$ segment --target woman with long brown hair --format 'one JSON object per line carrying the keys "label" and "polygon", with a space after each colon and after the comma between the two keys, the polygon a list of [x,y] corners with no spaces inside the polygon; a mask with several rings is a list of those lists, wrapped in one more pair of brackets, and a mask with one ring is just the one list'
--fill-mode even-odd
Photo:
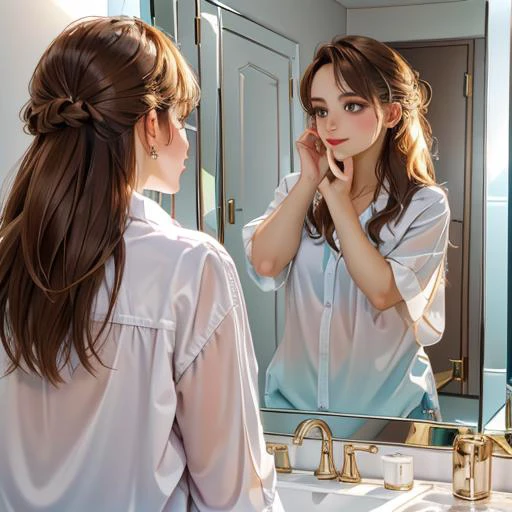
{"label": "woman with long brown hair", "polygon": [[438,342],[444,330],[444,263],[448,242],[449,208],[445,192],[436,184],[430,152],[431,132],[425,114],[431,91],[398,53],[372,38],[346,35],[319,47],[301,82],[301,100],[311,123],[297,143],[302,172],[284,177],[266,213],[243,228],[250,274],[263,290],[274,290],[286,283],[286,314],[284,336],[267,370],[265,397],[266,406],[363,414],[440,419],[440,411],[432,369],[423,347]]}
{"label": "woman with long brown hair", "polygon": [[62,32],[44,53],[33,74],[23,120],[34,139],[23,158],[0,218],[0,510],[43,511],[280,510],[272,459],[265,451],[256,393],[256,363],[238,278],[233,262],[221,246],[205,234],[180,228],[159,206],[139,193],[145,187],[175,194],[189,147],[182,121],[198,103],[199,91],[194,75],[174,45],[163,33],[137,19],[123,17],[82,19]]}

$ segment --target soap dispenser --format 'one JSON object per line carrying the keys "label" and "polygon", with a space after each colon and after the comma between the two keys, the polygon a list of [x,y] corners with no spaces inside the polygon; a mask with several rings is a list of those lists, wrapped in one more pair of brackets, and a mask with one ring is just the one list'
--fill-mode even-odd
{"label": "soap dispenser", "polygon": [[466,434],[456,436],[453,447],[453,493],[456,497],[472,501],[483,499],[489,496],[491,491],[492,447],[492,440],[487,436],[479,434]]}

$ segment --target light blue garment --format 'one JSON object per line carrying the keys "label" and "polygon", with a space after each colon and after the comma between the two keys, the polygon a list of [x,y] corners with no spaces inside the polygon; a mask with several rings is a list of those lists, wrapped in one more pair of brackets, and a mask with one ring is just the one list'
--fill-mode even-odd
{"label": "light blue garment", "polygon": [[[378,249],[391,265],[397,286],[404,301],[384,311],[375,309],[350,276],[343,260],[325,241],[311,239],[303,228],[301,244],[292,262],[275,278],[259,276],[249,260],[252,249],[252,236],[256,228],[286,197],[299,178],[297,173],[285,177],[277,189],[273,200],[264,215],[245,225],[243,232],[248,272],[261,289],[271,291],[285,285],[285,325],[283,338],[266,371],[265,404],[270,407],[333,411],[346,413],[406,417],[428,396],[429,414],[440,420],[439,406],[431,364],[422,347],[438,342],[444,329],[444,279],[435,290],[438,275],[446,256],[449,220],[449,208],[445,193],[439,187],[425,187],[416,192],[409,206],[399,221],[391,227],[385,226],[381,232],[382,243]],[[382,191],[377,200],[359,216],[363,228],[376,210],[384,209],[388,199],[388,192]],[[427,307],[434,288],[433,300]]]}

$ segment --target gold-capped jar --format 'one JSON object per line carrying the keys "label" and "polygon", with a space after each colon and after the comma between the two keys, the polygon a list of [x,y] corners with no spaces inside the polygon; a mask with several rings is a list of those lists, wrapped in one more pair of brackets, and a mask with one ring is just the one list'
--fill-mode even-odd
{"label": "gold-capped jar", "polygon": [[466,434],[456,436],[453,447],[453,494],[457,497],[471,501],[483,499],[489,496],[491,491],[492,449],[492,441],[489,437],[479,434]]}

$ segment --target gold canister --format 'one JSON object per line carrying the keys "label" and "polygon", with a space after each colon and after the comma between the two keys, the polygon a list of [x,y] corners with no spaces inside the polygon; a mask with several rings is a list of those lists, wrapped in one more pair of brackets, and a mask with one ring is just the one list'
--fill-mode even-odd
{"label": "gold canister", "polygon": [[466,434],[464,435],[459,435],[455,438],[453,448],[453,494],[457,497],[467,500],[473,501],[483,499],[489,496],[491,491],[492,449],[492,441],[488,436],[477,434]]}

